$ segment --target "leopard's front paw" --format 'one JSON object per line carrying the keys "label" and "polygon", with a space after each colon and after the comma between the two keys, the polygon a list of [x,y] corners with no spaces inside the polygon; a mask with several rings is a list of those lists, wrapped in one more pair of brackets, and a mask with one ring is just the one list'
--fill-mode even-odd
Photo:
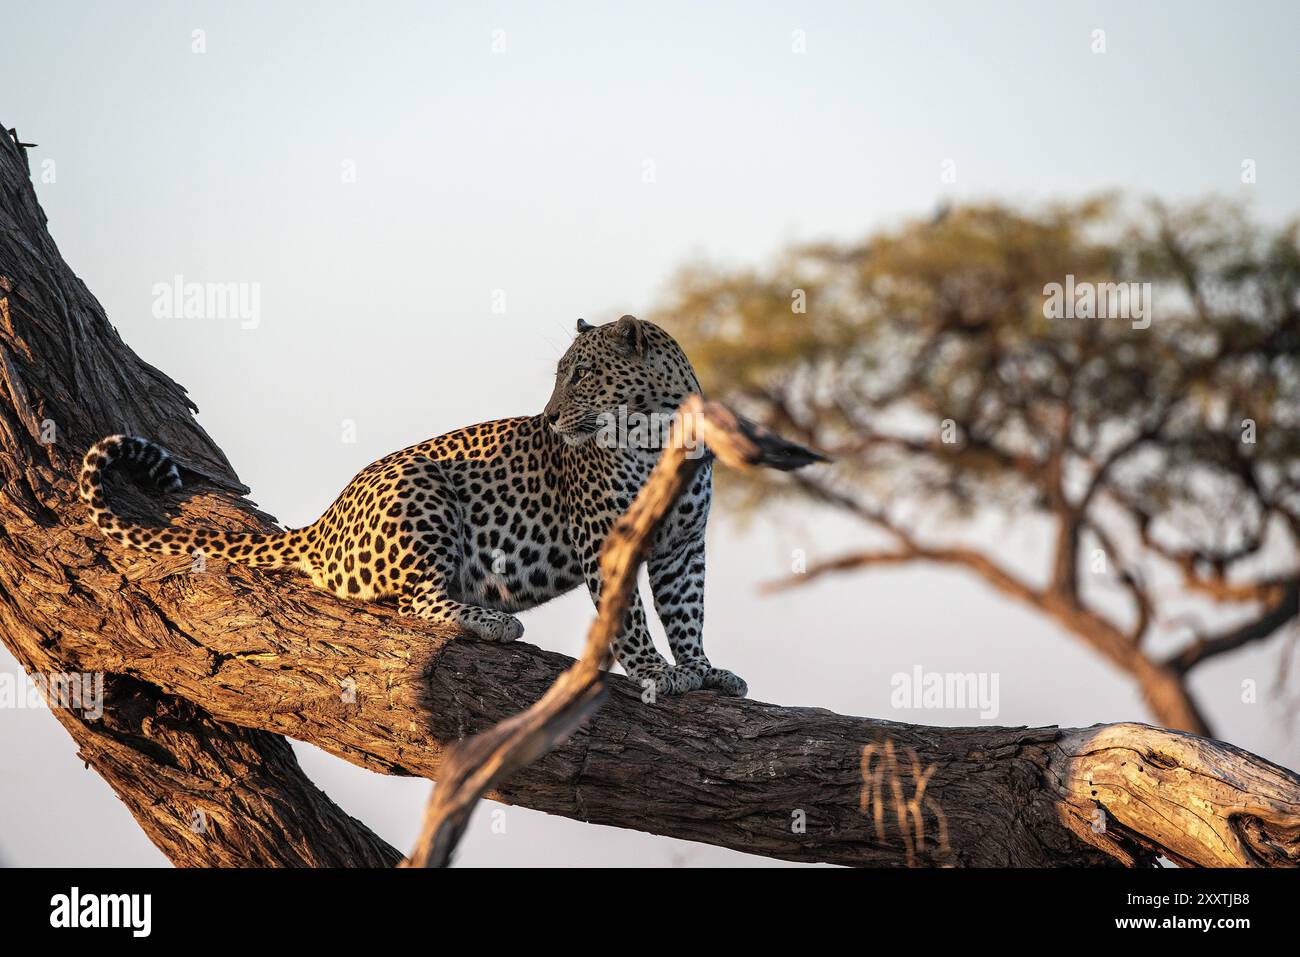
{"label": "leopard's front paw", "polygon": [[629,677],[642,688],[644,700],[652,689],[655,696],[671,696],[702,688],[704,679],[701,674],[682,668],[664,664],[662,667],[643,667]]}
{"label": "leopard's front paw", "polygon": [[703,687],[707,689],[714,689],[727,696],[744,697],[748,694],[747,683],[737,675],[727,669],[711,668],[703,675]]}

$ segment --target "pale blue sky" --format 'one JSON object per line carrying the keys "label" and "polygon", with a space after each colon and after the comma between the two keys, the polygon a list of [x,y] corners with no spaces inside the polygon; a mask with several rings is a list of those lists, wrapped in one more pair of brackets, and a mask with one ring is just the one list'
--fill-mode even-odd
{"label": "pale blue sky", "polygon": [[[0,120],[33,142],[33,174],[56,241],[131,346],[186,386],[257,501],[289,525],[311,522],[357,469],[382,453],[468,422],[540,410],[574,321],[648,312],[675,267],[698,257],[756,265],[794,239],[854,237],[950,198],[1047,199],[1113,188],[1172,199],[1216,194],[1247,199],[1270,221],[1300,212],[1299,17],[1293,4],[506,4],[0,3],[8,38],[0,65]],[[715,662],[744,674],[757,698],[933,723],[974,723],[973,715],[892,712],[888,676],[913,668],[999,672],[1003,723],[1080,724],[1145,716],[1129,684],[1048,625],[959,574],[914,568],[838,580],[778,599],[754,599],[754,584],[787,570],[792,547],[823,555],[855,540],[842,523],[814,515],[742,534],[721,522],[712,529],[708,645]],[[0,855],[12,863],[156,863],[162,861],[48,714],[0,712]],[[564,822],[509,808],[506,835],[492,834],[486,812],[470,827],[465,863],[701,863],[739,860],[739,855]],[[1226,738],[1295,767],[1300,753],[1268,690],[1277,644],[1214,664],[1196,685]],[[409,846],[428,785],[380,778],[302,748],[309,771],[334,796],[396,844]],[[259,283],[261,321],[154,319],[151,287],[180,274],[190,281]],[[591,609],[582,595],[525,616],[528,641],[575,651]],[[1241,706],[1234,691],[1243,674],[1260,678],[1262,703]],[[1032,537],[1005,541],[1011,556],[1031,559]],[[1241,160],[1256,161],[1258,183],[1240,183]],[[356,444],[340,441],[343,419],[356,422]],[[943,161],[956,162],[957,183],[940,182]],[[1105,30],[1106,53],[1092,53],[1094,29]],[[191,52],[195,29],[205,30],[206,53]],[[804,31],[807,53],[792,53],[793,31]],[[492,312],[494,290],[505,293],[505,314]],[[355,163],[356,182],[341,183],[344,162]]]}

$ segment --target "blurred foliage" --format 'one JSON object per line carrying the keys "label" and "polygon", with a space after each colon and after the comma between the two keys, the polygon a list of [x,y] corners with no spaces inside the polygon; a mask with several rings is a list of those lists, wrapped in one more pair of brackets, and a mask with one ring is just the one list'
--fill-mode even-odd
{"label": "blurred foliage", "polygon": [[[879,507],[920,504],[930,513],[967,514],[977,508],[1055,511],[1090,505],[1100,486],[1142,526],[1169,517],[1214,560],[1249,546],[1271,514],[1300,534],[1300,248],[1296,223],[1271,229],[1254,222],[1238,207],[1215,201],[1173,208],[1154,202],[1135,207],[1104,197],[1026,211],[995,203],[954,207],[849,244],[821,243],[791,248],[766,271],[691,266],[678,274],[654,319],[679,337],[708,392],[784,433],[828,451],[838,459],[828,483]],[[1046,287],[1069,276],[1077,283],[1151,283],[1150,327],[1117,318],[1046,318]],[[758,473],[729,482],[749,505],[770,498],[781,478]]]}

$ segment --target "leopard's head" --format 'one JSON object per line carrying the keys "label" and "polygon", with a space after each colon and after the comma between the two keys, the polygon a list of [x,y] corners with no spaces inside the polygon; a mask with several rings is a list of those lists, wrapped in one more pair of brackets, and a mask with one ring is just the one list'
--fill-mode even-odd
{"label": "leopard's head", "polygon": [[555,388],[543,412],[550,427],[570,445],[580,445],[601,429],[611,416],[664,414],[673,412],[687,396],[701,389],[688,359],[676,341],[658,325],[626,315],[616,322],[594,327],[578,319],[576,339],[558,363]]}

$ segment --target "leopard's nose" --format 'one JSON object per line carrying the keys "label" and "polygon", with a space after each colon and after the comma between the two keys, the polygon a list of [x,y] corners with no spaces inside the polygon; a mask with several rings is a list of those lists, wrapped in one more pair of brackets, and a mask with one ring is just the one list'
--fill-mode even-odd
{"label": "leopard's nose", "polygon": [[546,421],[553,425],[557,423],[560,416],[559,412],[549,412],[545,414]]}

